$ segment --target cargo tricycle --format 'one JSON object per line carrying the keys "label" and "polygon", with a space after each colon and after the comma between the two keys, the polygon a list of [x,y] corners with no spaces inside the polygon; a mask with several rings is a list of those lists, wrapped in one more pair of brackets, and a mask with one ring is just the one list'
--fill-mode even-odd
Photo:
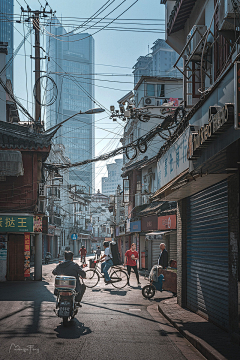
{"label": "cargo tricycle", "polygon": [[150,299],[155,295],[156,290],[162,292],[163,288],[163,282],[165,281],[163,273],[162,275],[161,273],[158,277],[159,269],[162,269],[162,266],[158,265],[154,265],[151,270],[149,276],[150,284],[147,285],[142,288],[142,294],[145,298]]}

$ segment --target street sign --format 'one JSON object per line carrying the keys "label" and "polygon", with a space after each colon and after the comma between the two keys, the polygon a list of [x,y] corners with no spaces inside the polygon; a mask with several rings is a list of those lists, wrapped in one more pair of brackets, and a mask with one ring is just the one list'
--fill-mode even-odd
{"label": "street sign", "polygon": [[77,240],[78,236],[76,233],[73,233],[71,236],[72,241],[73,240]]}

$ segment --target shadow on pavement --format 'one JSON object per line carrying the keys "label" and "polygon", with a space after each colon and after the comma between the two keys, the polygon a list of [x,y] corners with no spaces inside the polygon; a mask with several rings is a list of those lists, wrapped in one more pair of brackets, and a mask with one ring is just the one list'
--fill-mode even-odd
{"label": "shadow on pavement", "polygon": [[89,334],[92,332],[90,328],[89,327],[85,327],[83,323],[79,322],[75,317],[75,319],[71,320],[65,328],[62,324],[62,323],[55,328],[54,330],[57,334],[55,335],[59,338],[70,339],[76,339]]}
{"label": "shadow on pavement", "polygon": [[[138,314],[132,313],[130,308],[129,311],[120,310],[107,307],[102,305],[85,302],[83,300],[82,304],[85,304],[94,307],[96,307],[103,310],[107,310],[118,313],[130,316],[131,317],[139,318],[151,322],[157,323],[157,321],[152,318],[148,318]],[[137,304],[135,305],[139,306],[141,305]],[[124,304],[125,306],[127,305],[125,304]],[[132,303],[131,305],[133,305]]]}
{"label": "shadow on pavement", "polygon": [[2,319],[3,320],[23,311],[28,308],[32,308],[34,309],[31,321],[31,323],[25,328],[24,333],[29,334],[37,333],[39,330],[39,322],[41,314],[41,306],[42,302],[55,302],[55,297],[46,287],[49,283],[44,281],[34,282],[29,282],[19,281],[17,282],[8,282],[0,283],[0,301],[5,301],[9,302],[14,301],[27,301],[32,302],[32,304],[28,304],[18,310],[8,314],[0,318],[0,323]]}
{"label": "shadow on pavement", "polygon": [[103,290],[109,292],[109,294],[114,295],[122,296],[126,296],[127,295],[127,291],[125,290],[119,290],[109,289],[105,289]]}

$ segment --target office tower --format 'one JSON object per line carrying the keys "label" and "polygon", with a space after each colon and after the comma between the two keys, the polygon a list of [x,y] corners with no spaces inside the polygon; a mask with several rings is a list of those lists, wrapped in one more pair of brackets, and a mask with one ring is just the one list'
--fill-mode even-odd
{"label": "office tower", "polygon": [[[13,29],[14,31],[13,24],[13,0],[1,0],[0,3],[0,42],[7,42],[8,44],[8,54],[6,58],[6,63],[10,59],[13,53],[13,47],[14,49],[13,40]],[[6,73],[6,78],[11,80],[12,86],[13,84],[13,63],[7,68]]]}
{"label": "office tower", "polygon": [[[86,33],[77,34],[58,37],[58,35],[63,35],[67,32],[57,18],[47,26],[48,31],[55,36],[47,37],[47,51],[51,60],[46,62],[46,70],[56,83],[58,91],[57,99],[53,105],[47,107],[46,114],[46,129],[48,129],[80,111],[85,111],[93,108],[94,104],[92,100],[94,97],[94,40],[92,36]],[[72,163],[93,158],[95,153],[94,115],[84,115],[77,115],[72,119],[63,124],[55,136],[54,142],[65,146],[66,154]],[[94,193],[94,185],[95,169],[94,164],[89,164],[84,166],[70,169],[69,176],[69,182],[74,185],[76,184],[86,192]],[[47,99],[51,98],[52,94],[50,90],[47,93]]]}
{"label": "office tower", "polygon": [[117,189],[118,185],[120,185],[122,190],[122,188],[123,180],[121,176],[123,163],[123,159],[115,159],[115,163],[109,164],[107,166],[108,173],[108,177],[103,177],[102,180],[102,194],[107,195],[113,195]]}

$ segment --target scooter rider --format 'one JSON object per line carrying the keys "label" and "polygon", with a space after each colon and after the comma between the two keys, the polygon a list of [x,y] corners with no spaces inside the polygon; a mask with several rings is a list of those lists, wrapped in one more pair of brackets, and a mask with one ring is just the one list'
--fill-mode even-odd
{"label": "scooter rider", "polygon": [[[82,267],[77,264],[77,263],[73,262],[73,253],[70,251],[65,251],[64,256],[65,254],[65,261],[64,261],[57,265],[57,267],[52,271],[53,275],[57,275],[74,276],[76,279],[76,289],[77,294],[75,299],[78,306],[80,306],[80,300],[81,302],[83,296],[86,289],[85,285],[80,283],[79,276],[80,276],[85,279],[86,275],[86,274]],[[83,267],[85,267],[84,264]]]}

